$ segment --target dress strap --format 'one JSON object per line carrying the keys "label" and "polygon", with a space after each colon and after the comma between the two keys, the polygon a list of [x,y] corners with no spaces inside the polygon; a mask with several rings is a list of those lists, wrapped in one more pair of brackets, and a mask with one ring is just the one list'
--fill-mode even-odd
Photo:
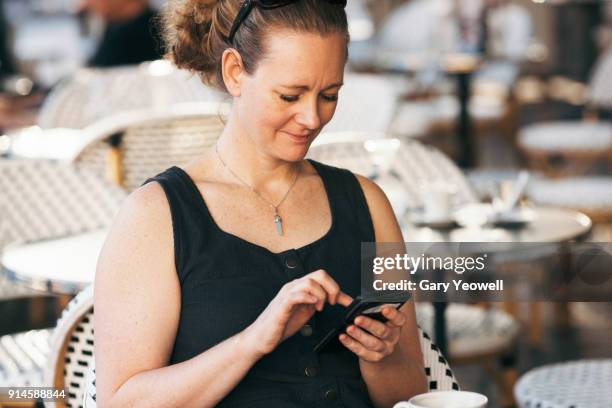
{"label": "dress strap", "polygon": [[145,181],[143,185],[152,182],[158,182],[162,187],[168,200],[172,219],[175,259],[175,266],[181,282],[183,282],[186,263],[189,259],[190,247],[204,235],[211,230],[209,226],[210,222],[201,208],[203,200],[199,191],[193,181],[185,171],[178,167],[174,166],[155,176]]}
{"label": "dress strap", "polygon": [[322,178],[326,188],[334,216],[341,217],[341,220],[335,220],[334,222],[349,222],[358,228],[359,234],[359,238],[361,242],[375,242],[375,237],[373,224],[366,198],[356,176],[348,170],[331,166],[309,159],[310,162]]}

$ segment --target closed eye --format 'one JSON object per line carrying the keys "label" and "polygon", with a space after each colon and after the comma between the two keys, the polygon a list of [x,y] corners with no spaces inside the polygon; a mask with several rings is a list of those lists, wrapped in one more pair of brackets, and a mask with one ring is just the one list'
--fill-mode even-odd
{"label": "closed eye", "polygon": [[338,94],[334,94],[328,95],[323,94],[321,95],[323,99],[330,102],[334,102],[338,100]]}
{"label": "closed eye", "polygon": [[281,94],[280,96],[281,100],[285,101],[286,102],[296,102],[299,98],[299,96],[295,95],[285,95]]}

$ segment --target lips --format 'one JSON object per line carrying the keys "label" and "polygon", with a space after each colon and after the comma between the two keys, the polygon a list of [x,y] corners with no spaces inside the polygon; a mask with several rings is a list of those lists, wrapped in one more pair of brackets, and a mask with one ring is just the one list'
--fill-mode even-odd
{"label": "lips", "polygon": [[291,133],[286,131],[282,131],[287,135],[288,135],[290,139],[297,143],[304,143],[308,142],[311,136],[311,134],[303,134],[305,135]]}

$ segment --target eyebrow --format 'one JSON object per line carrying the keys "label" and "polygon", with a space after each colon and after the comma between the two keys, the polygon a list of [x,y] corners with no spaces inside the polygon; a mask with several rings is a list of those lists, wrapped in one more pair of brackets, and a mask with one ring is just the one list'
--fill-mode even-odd
{"label": "eyebrow", "polygon": [[[303,85],[282,85],[282,87],[291,89],[302,90],[310,90],[309,86]],[[340,83],[336,83],[329,85],[323,89],[323,91],[328,90],[332,88],[340,87],[344,85],[341,81]]]}

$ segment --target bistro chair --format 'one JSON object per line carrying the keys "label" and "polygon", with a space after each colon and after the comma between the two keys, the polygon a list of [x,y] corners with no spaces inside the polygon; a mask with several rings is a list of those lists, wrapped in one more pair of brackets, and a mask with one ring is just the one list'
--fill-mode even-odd
{"label": "bistro chair", "polygon": [[[224,127],[223,116],[227,105],[214,102],[197,102],[191,103],[172,104],[164,107],[131,110],[114,114],[80,130],[63,129],[47,130],[36,129],[13,136],[11,140],[13,155],[42,159],[53,159],[87,169],[100,176],[105,177],[128,191],[132,191],[148,178],[172,166],[187,163],[199,155],[208,147],[214,144]],[[50,146],[54,153],[47,155],[46,150],[39,147],[41,143],[45,146]]]}
{"label": "bistro chair", "polygon": [[422,208],[422,188],[424,184],[437,183],[448,186],[454,193],[453,204],[457,206],[468,203],[478,202],[476,196],[460,169],[447,157],[436,149],[414,140],[402,142],[398,139],[386,138],[384,134],[369,134],[361,132],[349,132],[343,133],[332,132],[322,134],[312,146],[307,157],[332,165],[345,168],[367,177],[374,176],[388,196],[398,218],[402,219],[406,210]]}
{"label": "bistro chair", "polygon": [[[47,357],[47,363],[44,373],[44,385],[68,389],[68,397],[67,406],[92,408],[96,405],[93,313],[93,286],[90,286],[78,295],[70,302],[59,320],[50,341],[50,351]],[[419,339],[424,359],[425,372],[428,380],[428,386],[430,390],[459,390],[459,386],[446,360],[432,341],[428,334],[419,328]]]}
{"label": "bistro chair", "polygon": [[226,105],[213,102],[199,103],[178,104],[165,108],[155,108],[119,113],[106,118],[85,129],[82,147],[73,159],[76,164],[90,168],[98,174],[106,174],[112,182],[123,187],[130,192],[137,188],[148,178],[172,166],[187,163],[202,154],[206,148],[212,146],[220,135],[225,125],[222,116]]}
{"label": "bistro chair", "polygon": [[81,129],[109,115],[129,110],[168,106],[176,103],[218,101],[222,100],[222,94],[202,84],[198,77],[184,70],[179,70],[166,60],[141,63],[137,66],[110,68],[83,68],[66,80],[55,86],[45,100],[38,117],[38,124],[43,128],[62,128]]}
{"label": "bistro chair", "polygon": [[612,157],[612,125],[602,120],[597,120],[598,111],[612,108],[612,53],[611,49],[601,56],[597,62],[589,83],[587,94],[587,104],[585,108],[585,119],[581,121],[560,121],[539,123],[525,127],[520,131],[518,144],[531,166],[536,169],[541,170],[552,176],[577,175],[584,173],[591,169],[599,162],[611,161]]}
{"label": "bistro chair", "polygon": [[612,359],[589,359],[553,364],[533,369],[522,376],[516,384],[514,391],[519,408],[534,408],[538,407],[545,408],[551,407],[558,408],[586,407],[591,408],[607,408],[612,406],[612,392],[609,385],[612,381]]}

